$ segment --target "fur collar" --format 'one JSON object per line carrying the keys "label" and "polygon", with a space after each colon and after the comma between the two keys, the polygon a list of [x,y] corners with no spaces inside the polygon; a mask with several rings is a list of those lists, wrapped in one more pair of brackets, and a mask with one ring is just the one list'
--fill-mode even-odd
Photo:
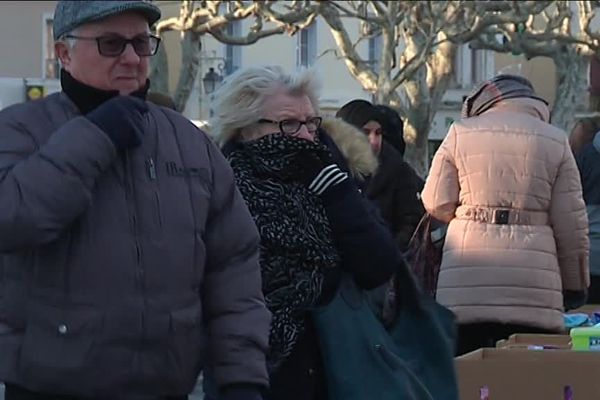
{"label": "fur collar", "polygon": [[368,176],[372,175],[377,170],[378,164],[377,158],[372,151],[367,136],[353,126],[338,118],[325,118],[321,126],[336,144],[346,159],[350,170],[354,178],[361,180]]}

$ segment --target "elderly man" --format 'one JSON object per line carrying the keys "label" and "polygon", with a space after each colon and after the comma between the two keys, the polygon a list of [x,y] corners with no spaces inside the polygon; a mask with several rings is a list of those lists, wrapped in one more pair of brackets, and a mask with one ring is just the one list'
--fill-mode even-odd
{"label": "elderly man", "polygon": [[61,73],[62,92],[37,101],[8,108],[0,112],[0,250],[3,254],[5,284],[0,316],[0,381],[6,382],[6,399],[185,399],[192,390],[203,365],[211,365],[222,399],[255,399],[268,382],[265,360],[270,319],[261,291],[257,230],[235,185],[231,168],[205,134],[176,112],[147,102],[149,56],[155,55],[160,40],[150,34],[149,27],[161,17],[159,9],[145,1],[58,1],[54,18],[55,50],[63,66]]}

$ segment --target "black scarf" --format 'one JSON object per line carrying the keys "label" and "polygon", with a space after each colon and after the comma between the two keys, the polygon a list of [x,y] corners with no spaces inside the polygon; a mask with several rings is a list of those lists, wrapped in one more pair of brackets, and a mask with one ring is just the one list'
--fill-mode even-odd
{"label": "black scarf", "polygon": [[332,239],[332,231],[320,198],[308,190],[296,177],[295,155],[300,151],[318,151],[325,145],[277,134],[273,134],[250,142],[238,143],[230,149],[228,157],[236,177],[236,182],[252,214],[261,236],[260,259],[264,294],[268,307],[273,315],[270,339],[271,353],[269,359],[271,367],[275,367],[289,355],[303,330],[308,311],[317,305],[322,291],[325,270],[338,266],[340,259]]}
{"label": "black scarf", "polygon": [[[118,91],[108,91],[95,88],[85,84],[77,80],[69,73],[65,70],[61,68],[60,76],[61,86],[63,91],[78,108],[82,114],[86,114],[94,109],[106,101],[120,94]],[[147,80],[145,86],[130,94],[134,96],[145,100],[151,81]]]}

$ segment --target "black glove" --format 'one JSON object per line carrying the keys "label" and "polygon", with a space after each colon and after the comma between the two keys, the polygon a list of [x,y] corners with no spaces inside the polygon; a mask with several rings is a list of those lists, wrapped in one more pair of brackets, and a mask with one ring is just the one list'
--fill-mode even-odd
{"label": "black glove", "polygon": [[330,151],[302,151],[296,157],[296,164],[298,168],[299,179],[308,186],[308,189],[319,195],[325,192],[328,188],[336,185],[342,182],[348,178],[348,174],[342,171],[334,161]]}
{"label": "black glove", "polygon": [[258,387],[254,385],[234,385],[236,386],[228,387],[224,388],[218,399],[221,400],[264,400]]}
{"label": "black glove", "polygon": [[106,133],[119,151],[138,146],[142,141],[144,133],[144,116],[148,111],[148,107],[144,101],[135,97],[129,96],[116,96],[102,104],[85,116]]}
{"label": "black glove", "polygon": [[566,311],[572,310],[580,307],[586,304],[587,296],[587,291],[583,291],[563,290],[563,302],[565,310]]}

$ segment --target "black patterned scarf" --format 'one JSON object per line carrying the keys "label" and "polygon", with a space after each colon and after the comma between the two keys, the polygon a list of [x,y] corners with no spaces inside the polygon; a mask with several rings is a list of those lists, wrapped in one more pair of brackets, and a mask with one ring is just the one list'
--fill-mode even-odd
{"label": "black patterned scarf", "polygon": [[273,315],[270,337],[270,367],[275,368],[290,354],[303,329],[307,312],[317,304],[322,291],[324,271],[339,265],[339,257],[333,242],[331,228],[320,199],[295,178],[298,170],[294,163],[295,156],[301,151],[317,151],[325,145],[274,133],[256,140],[237,144],[225,151],[236,177],[236,182],[252,214],[261,236],[260,255],[263,289],[267,305]]}

